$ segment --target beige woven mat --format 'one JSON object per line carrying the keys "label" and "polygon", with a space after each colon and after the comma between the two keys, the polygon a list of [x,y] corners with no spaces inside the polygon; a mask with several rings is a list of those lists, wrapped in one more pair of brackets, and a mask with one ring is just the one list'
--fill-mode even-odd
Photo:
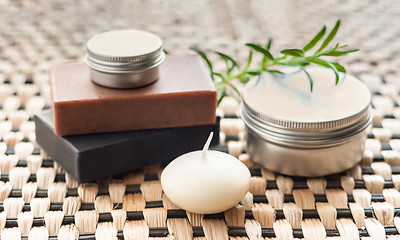
{"label": "beige woven mat", "polygon": [[[70,239],[174,239],[267,239],[271,238],[284,239],[300,238],[309,239],[322,239],[329,237],[348,239],[370,238],[381,239],[400,239],[400,192],[400,110],[399,106],[400,68],[400,4],[397,0],[371,1],[332,0],[326,1],[256,0],[252,1],[238,0],[137,1],[41,0],[34,1],[0,0],[0,137],[0,223],[1,239]],[[332,26],[337,18],[341,18],[343,25],[337,39],[363,50],[343,59],[348,71],[363,79],[373,93],[373,124],[366,145],[365,156],[360,164],[345,173],[319,179],[291,178],[278,175],[254,165],[243,152],[243,124],[238,118],[223,119],[221,123],[223,144],[230,153],[239,157],[252,170],[251,190],[240,204],[228,211],[213,215],[195,215],[176,208],[163,194],[158,177],[161,170],[160,166],[152,166],[119,178],[102,179],[95,184],[79,185],[41,151],[35,143],[34,125],[30,117],[35,113],[51,105],[48,68],[53,62],[83,59],[85,41],[94,34],[104,30],[118,28],[141,28],[156,32],[163,37],[166,49],[173,54],[187,53],[189,46],[196,45],[204,49],[213,49],[232,54],[240,61],[244,61],[247,50],[242,44],[249,41],[266,42],[268,37],[274,37],[273,52],[287,46],[301,47],[324,24]],[[227,100],[220,109],[228,114],[235,114],[237,105]]]}

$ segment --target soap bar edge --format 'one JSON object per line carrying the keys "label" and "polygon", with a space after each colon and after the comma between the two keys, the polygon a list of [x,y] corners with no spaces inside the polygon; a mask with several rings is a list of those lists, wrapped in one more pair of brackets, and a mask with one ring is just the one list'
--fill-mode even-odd
{"label": "soap bar edge", "polygon": [[[42,139],[40,134],[36,134],[36,141],[40,146],[44,145],[51,146],[46,152],[49,156],[53,158],[55,153],[56,152],[60,151],[64,153],[63,155],[64,161],[62,162],[68,162],[68,159],[78,159],[79,157],[78,151],[73,145],[66,141],[64,143],[59,137],[48,139]],[[34,115],[33,119],[35,123],[35,132],[40,131],[51,132],[51,129],[55,129],[43,121],[39,120],[38,116]],[[79,169],[78,168],[77,164],[67,165],[62,164],[62,167],[67,171],[69,171],[72,176],[76,176]],[[45,150],[42,148],[43,152]],[[48,142],[48,144],[45,143]]]}

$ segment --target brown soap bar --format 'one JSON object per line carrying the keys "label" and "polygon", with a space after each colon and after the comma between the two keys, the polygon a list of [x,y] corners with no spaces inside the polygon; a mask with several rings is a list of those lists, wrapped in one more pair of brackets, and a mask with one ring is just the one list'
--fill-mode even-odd
{"label": "brown soap bar", "polygon": [[200,56],[194,55],[187,56],[168,56],[160,68],[160,79],[153,84],[140,88],[123,90],[107,88],[97,85],[90,80],[89,69],[86,63],[66,63],[53,66],[51,70],[51,80],[54,104],[54,110],[55,132],[58,136],[120,131],[180,127],[210,124],[215,122],[217,92],[208,74],[203,67]]}

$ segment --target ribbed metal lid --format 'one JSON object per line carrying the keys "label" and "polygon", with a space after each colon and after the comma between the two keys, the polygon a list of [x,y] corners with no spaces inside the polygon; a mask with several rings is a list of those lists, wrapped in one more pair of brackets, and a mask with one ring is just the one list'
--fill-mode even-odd
{"label": "ribbed metal lid", "polygon": [[162,44],[161,38],[153,33],[141,30],[131,29],[124,29],[120,30],[116,30],[104,32],[93,36],[87,43],[87,52],[89,61],[104,65],[116,66],[125,65],[135,65],[139,64],[143,67],[153,64],[163,57]]}
{"label": "ribbed metal lid", "polygon": [[268,129],[268,131],[283,132],[286,134],[310,136],[318,134],[326,134],[332,136],[337,136],[350,130],[355,131],[358,125],[361,129],[370,119],[369,106],[371,99],[370,93],[366,86],[354,76],[341,74],[339,83],[335,87],[335,77],[333,72],[328,69],[316,67],[309,67],[307,70],[314,81],[314,89],[311,93],[309,80],[304,72],[295,70],[292,68],[282,69],[286,74],[282,76],[280,75],[264,74],[258,78],[252,80],[246,85],[243,95],[242,117],[259,129]]}

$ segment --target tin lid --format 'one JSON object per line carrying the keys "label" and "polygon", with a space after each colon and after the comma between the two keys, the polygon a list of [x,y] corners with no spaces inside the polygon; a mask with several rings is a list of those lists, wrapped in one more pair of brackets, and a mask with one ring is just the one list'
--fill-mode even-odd
{"label": "tin lid", "polygon": [[340,78],[339,82],[335,87],[335,76],[332,70],[318,67],[310,67],[306,69],[314,81],[314,87],[313,92],[310,92],[310,84],[309,80],[304,72],[293,68],[288,68],[282,69],[285,75],[266,73],[250,81],[244,88],[243,97],[242,116],[248,122],[259,129],[283,133],[290,135],[298,135],[316,137],[315,133],[318,132],[320,138],[326,133],[325,137],[340,136],[347,132],[363,128],[370,121],[369,106],[372,97],[367,87],[359,80],[353,76],[346,74],[339,74]]}
{"label": "tin lid", "polygon": [[162,41],[160,37],[150,32],[133,29],[124,29],[120,30],[114,30],[101,33],[94,36],[87,42],[87,61],[90,66],[101,71],[112,72],[138,70],[147,68],[161,63],[165,57],[162,47]]}

